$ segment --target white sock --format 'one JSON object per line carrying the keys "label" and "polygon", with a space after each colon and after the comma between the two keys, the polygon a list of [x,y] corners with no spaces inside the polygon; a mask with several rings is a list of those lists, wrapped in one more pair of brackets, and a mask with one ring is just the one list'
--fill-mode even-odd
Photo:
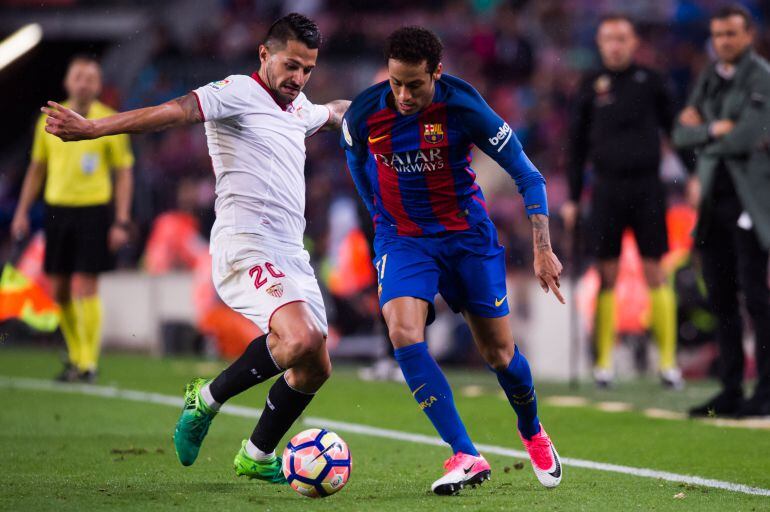
{"label": "white sock", "polygon": [[215,411],[219,411],[222,404],[218,403],[213,397],[209,389],[210,383],[202,387],[200,391],[201,397],[205,403],[208,407]]}
{"label": "white sock", "polygon": [[275,454],[275,450],[269,453],[265,453],[255,446],[251,440],[249,439],[245,447],[246,452],[252,459],[257,460],[266,460],[272,458]]}

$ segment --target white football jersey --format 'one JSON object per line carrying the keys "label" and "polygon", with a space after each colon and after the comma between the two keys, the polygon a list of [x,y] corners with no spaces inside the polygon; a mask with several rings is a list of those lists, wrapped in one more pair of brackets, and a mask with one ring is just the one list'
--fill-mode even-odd
{"label": "white football jersey", "polygon": [[247,233],[260,235],[268,243],[289,248],[302,248],[304,231],[305,185],[304,170],[306,155],[305,138],[311,136],[329,120],[330,112],[325,106],[312,104],[302,92],[289,105],[280,105],[255,72],[253,76],[233,75],[194,90],[205,124],[208,147],[216,179],[216,220],[212,229],[212,241],[221,233]]}

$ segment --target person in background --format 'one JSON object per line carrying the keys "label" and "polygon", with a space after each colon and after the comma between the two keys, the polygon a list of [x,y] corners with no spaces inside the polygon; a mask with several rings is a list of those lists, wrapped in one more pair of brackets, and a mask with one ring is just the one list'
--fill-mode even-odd
{"label": "person in background", "polygon": [[[696,229],[696,245],[702,260],[703,273],[712,310],[718,321],[716,337],[719,345],[721,391],[716,396],[689,411],[693,417],[716,415],[761,416],[770,414],[770,290],[768,286],[768,250],[770,246],[770,181],[767,177],[770,167],[770,138],[766,130],[770,124],[770,64],[752,50],[754,31],[750,14],[742,6],[728,6],[718,11],[710,20],[711,41],[718,60],[702,71],[685,109],[680,114],[672,137],[677,147],[697,149],[697,173],[689,184],[691,197],[698,207],[698,223]],[[739,292],[743,297],[755,334],[755,354],[758,379],[752,398],[744,402],[743,387],[744,368],[743,323],[740,312]]]}
{"label": "person in background", "polygon": [[[96,379],[101,340],[102,306],[98,293],[98,275],[112,267],[112,253],[128,242],[133,186],[132,168],[134,160],[128,135],[119,135],[98,139],[66,143],[45,130],[46,123],[44,114],[37,122],[31,158],[11,227],[15,239],[25,239],[30,232],[29,211],[43,187],[46,208],[45,229],[46,244],[44,269],[51,282],[54,298],[60,307],[60,326],[68,351],[68,360],[57,380],[68,382],[79,381],[92,382]],[[114,111],[97,100],[102,88],[101,69],[97,60],[87,56],[75,56],[69,66],[63,83],[68,97],[63,104],[88,120],[110,116]]]}
{"label": "person in background", "polygon": [[657,72],[634,63],[634,54],[638,46],[637,35],[631,18],[615,14],[604,16],[599,25],[596,38],[602,63],[601,68],[585,75],[573,111],[570,130],[569,199],[562,208],[561,213],[567,229],[574,229],[584,181],[584,168],[589,159],[593,165],[595,179],[592,202],[593,248],[598,259],[601,287],[597,301],[595,329],[596,360],[594,374],[595,383],[602,388],[610,386],[614,378],[612,358],[616,332],[616,310],[614,290],[618,274],[622,235],[627,227],[633,230],[642,258],[645,279],[649,287],[652,306],[651,328],[658,344],[660,356],[659,368],[661,381],[667,388],[682,389],[684,382],[676,361],[676,303],[673,289],[668,283],[660,261],[668,248],[666,226],[666,192],[659,176],[661,153],[661,132],[670,133],[675,112],[673,103],[662,78]]}

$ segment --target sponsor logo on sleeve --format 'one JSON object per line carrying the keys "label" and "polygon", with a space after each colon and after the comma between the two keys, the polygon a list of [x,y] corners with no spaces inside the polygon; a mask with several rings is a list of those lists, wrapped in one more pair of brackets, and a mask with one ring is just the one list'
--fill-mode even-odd
{"label": "sponsor logo on sleeve", "polygon": [[352,147],[353,143],[351,135],[348,126],[348,124],[346,119],[344,119],[343,122],[342,126],[342,130],[345,142],[350,146]]}
{"label": "sponsor logo on sleeve", "polygon": [[512,132],[510,127],[507,122],[500,126],[494,137],[488,138],[488,142],[494,147],[496,147],[498,152],[500,152],[510,139]]}
{"label": "sponsor logo on sleeve", "polygon": [[232,79],[225,79],[221,80],[212,82],[208,85],[216,91],[220,91],[231,83],[232,83]]}

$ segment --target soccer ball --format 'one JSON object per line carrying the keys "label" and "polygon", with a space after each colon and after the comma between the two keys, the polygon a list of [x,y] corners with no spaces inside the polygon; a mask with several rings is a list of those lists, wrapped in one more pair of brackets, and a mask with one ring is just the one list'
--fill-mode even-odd
{"label": "soccer ball", "polygon": [[348,446],[337,434],[323,429],[309,429],[298,434],[292,438],[283,453],[283,471],[287,481],[295,491],[305,496],[313,498],[325,497],[335,493],[342,489],[348,481],[352,467],[352,460]]}

